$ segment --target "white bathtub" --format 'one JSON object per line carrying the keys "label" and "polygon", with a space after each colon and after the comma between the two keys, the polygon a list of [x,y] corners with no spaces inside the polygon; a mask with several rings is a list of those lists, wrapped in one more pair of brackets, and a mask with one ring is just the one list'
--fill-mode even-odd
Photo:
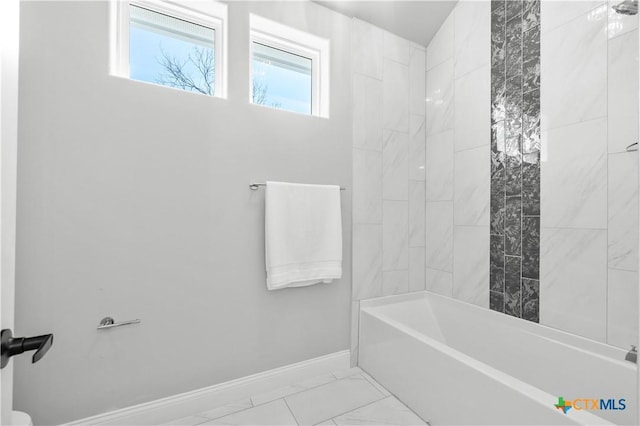
{"label": "white bathtub", "polygon": [[[624,360],[625,351],[617,348],[428,292],[408,294],[361,301],[359,340],[359,365],[430,424],[483,425],[546,425],[637,424],[636,365]],[[570,409],[566,414],[554,407],[560,395],[566,400],[583,399],[626,399],[626,410],[584,410]]]}

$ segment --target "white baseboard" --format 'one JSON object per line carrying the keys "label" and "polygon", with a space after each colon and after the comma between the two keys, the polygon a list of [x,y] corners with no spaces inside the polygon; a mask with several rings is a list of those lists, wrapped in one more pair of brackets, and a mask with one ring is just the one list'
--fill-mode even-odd
{"label": "white baseboard", "polygon": [[156,425],[212,409],[212,408],[283,386],[350,367],[350,353],[347,349],[342,351],[263,372],[204,388],[109,412],[71,422],[65,425]]}

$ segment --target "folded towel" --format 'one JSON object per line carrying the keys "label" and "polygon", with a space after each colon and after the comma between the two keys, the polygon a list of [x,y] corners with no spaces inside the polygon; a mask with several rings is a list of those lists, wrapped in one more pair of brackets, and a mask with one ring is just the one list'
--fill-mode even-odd
{"label": "folded towel", "polygon": [[305,286],[321,282],[328,283],[342,276],[342,236],[340,194],[340,187],[333,185],[315,185],[274,182],[266,182],[265,209],[265,241],[267,284],[269,290],[291,287]]}

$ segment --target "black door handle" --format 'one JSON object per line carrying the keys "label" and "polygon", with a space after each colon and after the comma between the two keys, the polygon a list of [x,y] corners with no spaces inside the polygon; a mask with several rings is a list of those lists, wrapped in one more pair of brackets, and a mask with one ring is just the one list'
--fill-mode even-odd
{"label": "black door handle", "polygon": [[47,352],[51,347],[53,343],[53,334],[44,335],[32,337],[22,337],[14,338],[10,329],[5,329],[0,332],[0,347],[1,357],[0,368],[4,368],[8,363],[11,356],[22,354],[23,352],[35,350],[36,352],[33,354],[32,361],[34,363],[40,360]]}

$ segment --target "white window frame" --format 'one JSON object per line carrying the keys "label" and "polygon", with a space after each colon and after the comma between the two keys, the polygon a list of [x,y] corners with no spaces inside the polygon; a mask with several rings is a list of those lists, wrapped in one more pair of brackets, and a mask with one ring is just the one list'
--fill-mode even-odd
{"label": "white window frame", "polygon": [[215,97],[227,98],[227,35],[228,9],[227,5],[213,0],[207,1],[198,0],[184,1],[180,4],[163,0],[112,0],[110,14],[111,39],[110,54],[110,74],[130,79],[129,58],[129,28],[130,24],[129,5],[137,6],[215,30],[214,50],[215,76]]}
{"label": "white window frame", "polygon": [[250,69],[249,90],[250,102],[253,103],[252,95],[253,91],[253,43],[258,43],[310,59],[312,64],[311,115],[329,118],[329,104],[330,94],[329,90],[330,70],[330,41],[303,31],[270,20],[254,14],[250,14],[250,40],[249,59]]}

